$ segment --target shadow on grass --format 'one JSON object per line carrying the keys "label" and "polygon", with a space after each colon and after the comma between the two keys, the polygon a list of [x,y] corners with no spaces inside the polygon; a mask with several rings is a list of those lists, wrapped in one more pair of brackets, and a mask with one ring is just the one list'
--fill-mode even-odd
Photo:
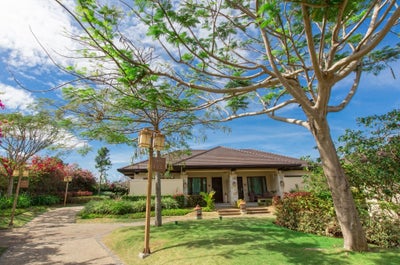
{"label": "shadow on grass", "polygon": [[[185,222],[178,226],[169,224],[153,232],[160,238],[168,238],[169,235],[173,235],[173,242],[170,244],[156,250],[152,253],[163,253],[168,254],[168,250],[176,248],[187,250],[187,255],[184,259],[194,259],[200,256],[203,260],[206,256],[216,256],[224,258],[225,260],[242,261],[247,257],[251,259],[252,264],[350,264],[343,255],[338,255],[338,252],[347,254],[340,250],[337,250],[343,242],[337,239],[319,237],[302,233],[299,233],[275,226],[270,219],[251,219],[246,218],[226,221],[205,221],[199,222],[193,221]],[[272,263],[278,260],[285,263]],[[205,253],[199,256],[198,253]]]}

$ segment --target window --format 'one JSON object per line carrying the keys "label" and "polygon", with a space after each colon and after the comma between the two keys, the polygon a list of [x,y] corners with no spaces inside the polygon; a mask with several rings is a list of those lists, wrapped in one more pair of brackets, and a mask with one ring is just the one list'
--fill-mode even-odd
{"label": "window", "polygon": [[207,192],[207,179],[204,177],[196,177],[192,178],[188,178],[188,194],[191,195],[199,195],[201,191],[202,192]]}
{"label": "window", "polygon": [[263,177],[248,177],[247,179],[248,183],[248,187],[249,193],[250,194],[257,196],[262,196],[267,191],[266,184],[266,179],[263,175]]}

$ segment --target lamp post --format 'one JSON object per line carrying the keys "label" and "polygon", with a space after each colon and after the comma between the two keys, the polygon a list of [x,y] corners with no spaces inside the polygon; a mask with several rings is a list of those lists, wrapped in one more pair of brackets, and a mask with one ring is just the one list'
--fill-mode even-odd
{"label": "lamp post", "polygon": [[[153,171],[160,171],[165,170],[165,159],[161,159],[161,161],[158,157],[154,164],[153,150],[161,151],[164,147],[165,137],[159,131],[146,128],[139,132],[139,147],[144,148],[148,148],[149,152],[148,167],[148,179],[147,188],[146,209],[144,247],[143,253],[138,254],[142,258],[144,258],[151,254],[149,245],[150,235],[150,225],[151,203],[152,177]],[[160,164],[164,164],[164,166],[160,168]]]}
{"label": "lamp post", "polygon": [[28,177],[29,175],[29,171],[27,170],[25,170],[21,167],[19,167],[19,168],[13,171],[13,177],[18,177],[17,187],[16,188],[15,195],[12,207],[11,215],[9,225],[9,227],[13,227],[14,223],[13,223],[15,215],[15,212],[17,204],[19,193],[21,186],[22,181],[22,177]]}

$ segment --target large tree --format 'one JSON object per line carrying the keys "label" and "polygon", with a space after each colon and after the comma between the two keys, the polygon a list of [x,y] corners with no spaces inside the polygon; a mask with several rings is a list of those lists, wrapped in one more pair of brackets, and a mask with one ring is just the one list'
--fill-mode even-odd
{"label": "large tree", "polygon": [[[369,70],[378,72],[387,62],[398,58],[400,48],[386,38],[391,31],[396,32],[400,9],[395,0],[379,1],[313,1],[309,0],[287,1],[186,1],[182,2],[137,0],[133,5],[121,0],[121,7],[102,6],[94,0],[79,0],[79,13],[75,17],[84,29],[95,50],[112,57],[117,65],[129,66],[128,82],[136,83],[149,76],[157,76],[174,82],[189,95],[204,100],[203,106],[210,106],[209,110],[217,110],[221,120],[230,120],[248,116],[265,114],[273,119],[302,126],[308,129],[313,135],[319,151],[325,175],[332,193],[336,212],[344,237],[344,248],[351,250],[367,250],[367,244],[347,179],[341,166],[331,136],[327,117],[329,113],[341,111],[348,105],[358,88],[362,72]],[[130,29],[140,29],[139,20],[147,26],[149,35],[159,43],[151,57],[144,60],[139,48],[144,46],[143,35],[137,35],[121,30],[128,22],[133,23]],[[343,88],[347,87],[347,93],[343,93]],[[233,87],[228,84],[234,82]]]}

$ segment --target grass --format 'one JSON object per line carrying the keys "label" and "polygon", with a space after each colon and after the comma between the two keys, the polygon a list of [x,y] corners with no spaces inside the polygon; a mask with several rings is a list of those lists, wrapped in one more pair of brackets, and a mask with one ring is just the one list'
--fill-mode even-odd
{"label": "grass", "polygon": [[[35,206],[33,207],[26,208],[20,209],[16,209],[13,224],[14,222],[14,227],[21,227],[30,221],[37,216],[47,211],[49,207],[41,206]],[[5,229],[9,228],[8,223],[9,225],[11,213],[11,209],[0,210],[0,229]]]}
{"label": "grass", "polygon": [[288,264],[342,264],[346,265],[357,264],[369,265],[376,264],[400,264],[400,252],[396,249],[390,250],[374,249],[367,253],[353,253],[342,250],[343,239],[331,238],[296,232],[273,225],[273,219],[259,218],[226,218],[222,220],[215,219],[205,220],[196,220],[165,224],[161,227],[151,227],[150,244],[152,254],[143,260],[138,257],[139,253],[143,251],[143,237],[144,231],[143,227],[137,227],[121,228],[104,238],[105,244],[110,248],[127,264],[166,264],[181,265],[194,264],[198,265],[205,264],[250,264],[254,265],[261,264],[281,265]]}

